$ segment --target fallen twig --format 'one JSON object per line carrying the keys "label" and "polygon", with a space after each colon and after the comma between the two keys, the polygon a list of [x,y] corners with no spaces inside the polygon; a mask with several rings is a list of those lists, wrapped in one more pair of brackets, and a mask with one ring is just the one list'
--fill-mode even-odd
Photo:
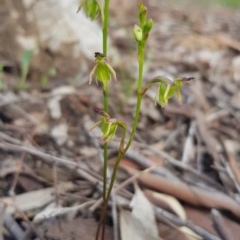
{"label": "fallen twig", "polygon": [[221,214],[218,210],[214,209],[212,209],[211,213],[213,224],[213,225],[215,229],[219,235],[223,240],[234,240],[234,238],[229,230],[226,226],[224,222],[224,220]]}
{"label": "fallen twig", "polygon": [[72,170],[76,170],[79,175],[95,185],[97,184],[101,185],[101,181],[99,181],[89,173],[86,170],[82,169],[80,165],[69,159],[57,157],[43,152],[35,148],[31,147],[16,145],[4,142],[0,142],[0,148],[5,150],[9,150],[21,152],[25,152],[29,154],[37,156],[42,159],[47,163],[52,165],[54,164],[65,167],[68,169]]}
{"label": "fallen twig", "polygon": [[17,223],[8,212],[5,212],[4,215],[4,224],[8,231],[13,235],[15,239],[19,240],[23,239],[24,233],[24,232]]}
{"label": "fallen twig", "polygon": [[204,229],[196,225],[190,221],[186,220],[182,220],[175,215],[172,214],[167,211],[162,209],[158,207],[155,207],[155,209],[156,215],[158,219],[163,221],[167,224],[171,223],[178,226],[184,226],[189,228],[196,233],[201,236],[206,240],[221,240],[220,238],[210,233]]}

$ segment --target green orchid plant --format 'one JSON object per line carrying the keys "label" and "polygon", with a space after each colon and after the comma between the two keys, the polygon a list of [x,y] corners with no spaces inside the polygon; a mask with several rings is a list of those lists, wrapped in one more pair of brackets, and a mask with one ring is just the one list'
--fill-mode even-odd
{"label": "green orchid plant", "polygon": [[[93,20],[100,16],[102,25],[103,49],[103,53],[95,52],[95,61],[96,63],[89,76],[89,84],[91,84],[94,79],[102,84],[103,94],[103,110],[97,110],[97,112],[100,116],[100,120],[93,126],[101,125],[102,135],[101,139],[103,143],[103,155],[104,159],[103,168],[103,201],[102,212],[98,226],[95,239],[98,240],[101,234],[101,240],[104,239],[104,229],[107,208],[110,198],[119,165],[121,160],[131,145],[134,138],[139,120],[141,104],[143,97],[148,89],[154,84],[158,84],[158,90],[156,94],[156,102],[162,107],[166,106],[169,100],[176,94],[181,101],[181,90],[183,83],[192,80],[192,78],[178,78],[171,80],[164,77],[156,77],[148,81],[144,87],[143,84],[143,70],[145,58],[145,50],[149,35],[153,26],[153,21],[147,17],[147,8],[143,3],[139,3],[139,24],[134,26],[133,33],[137,46],[138,69],[137,86],[137,99],[133,123],[130,129],[130,134],[127,139],[127,125],[122,121],[111,117],[108,113],[109,89],[109,83],[113,77],[113,79],[117,80],[116,73],[113,68],[107,60],[107,54],[108,50],[107,46],[108,34],[109,12],[109,4],[110,0],[104,0],[102,5],[96,0],[83,0],[80,5],[79,10],[83,9],[88,17]],[[122,136],[119,145],[119,150],[109,183],[107,180],[108,144],[115,136],[117,129],[122,129]]]}

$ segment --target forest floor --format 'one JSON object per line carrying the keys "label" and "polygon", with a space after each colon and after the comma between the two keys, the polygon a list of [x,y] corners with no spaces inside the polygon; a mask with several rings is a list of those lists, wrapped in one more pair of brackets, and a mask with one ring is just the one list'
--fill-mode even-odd
{"label": "forest floor", "polygon": [[[148,1],[148,13],[155,23],[149,39],[146,56],[145,82],[155,76],[194,77],[194,80],[184,85],[182,93],[182,104],[175,98],[170,100],[168,106],[161,108],[155,104],[156,89],[152,88],[144,98],[141,109],[141,117],[134,143],[121,162],[108,215],[105,239],[111,239],[119,232],[122,240],[128,240],[131,233],[132,239],[160,239],[171,240],[175,239],[240,240],[240,84],[240,17],[239,10],[204,5],[198,6],[189,3],[171,4],[166,1]],[[25,91],[16,91],[14,87],[21,77],[11,70],[11,59],[7,59],[8,67],[4,67],[0,74],[0,79],[5,81],[7,88],[0,93],[0,212],[0,240],[9,239],[25,240],[32,239],[61,240],[94,239],[101,204],[102,184],[102,151],[98,128],[90,130],[99,117],[93,109],[102,107],[102,94],[100,86],[87,84],[87,75],[84,81],[64,81],[64,77],[53,77],[44,88],[30,81],[35,71],[30,67],[28,77],[29,89]],[[111,17],[115,19],[110,25],[110,38],[118,59],[113,67],[117,70],[118,82],[111,81],[110,106],[110,115],[124,120],[130,128],[132,122],[136,97],[136,92],[134,78],[136,74],[136,50],[132,36],[132,27],[136,22],[137,11],[133,10],[135,2],[131,3],[112,0]],[[118,136],[109,144],[109,173],[113,167],[119,141]],[[159,238],[153,235],[156,228]],[[88,65],[89,72],[94,63]]]}

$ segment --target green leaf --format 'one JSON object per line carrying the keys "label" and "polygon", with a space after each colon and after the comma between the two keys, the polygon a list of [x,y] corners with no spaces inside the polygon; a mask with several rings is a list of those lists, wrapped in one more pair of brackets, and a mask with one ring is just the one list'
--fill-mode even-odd
{"label": "green leaf", "polygon": [[30,63],[32,58],[33,52],[32,50],[25,50],[22,55],[20,60],[21,64],[21,70],[23,75],[26,75],[28,71]]}

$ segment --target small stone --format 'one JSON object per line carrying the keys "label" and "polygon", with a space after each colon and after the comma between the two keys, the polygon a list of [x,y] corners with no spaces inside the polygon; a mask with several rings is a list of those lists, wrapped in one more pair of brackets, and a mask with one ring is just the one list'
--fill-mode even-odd
{"label": "small stone", "polygon": [[67,141],[68,137],[68,128],[67,124],[63,123],[60,124],[52,128],[51,133],[51,135],[59,146],[61,146]]}

